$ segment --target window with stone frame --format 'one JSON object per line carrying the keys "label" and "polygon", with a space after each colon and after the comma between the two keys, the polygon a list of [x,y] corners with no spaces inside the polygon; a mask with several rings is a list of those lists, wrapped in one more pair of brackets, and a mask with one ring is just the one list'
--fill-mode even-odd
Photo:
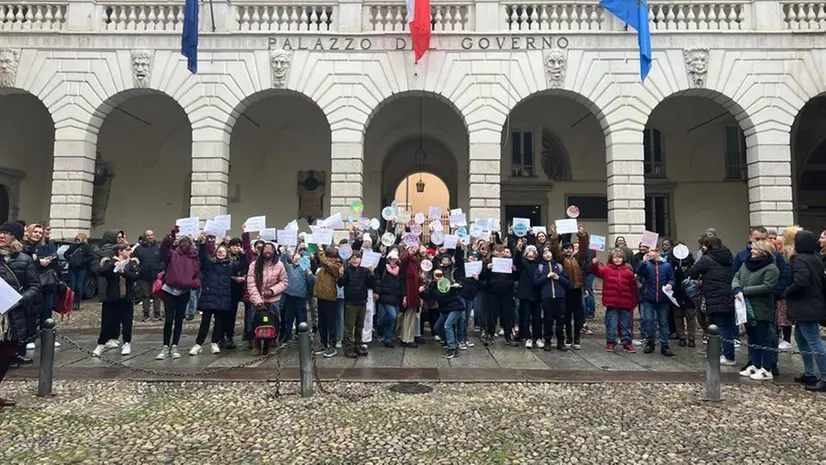
{"label": "window with stone frame", "polygon": [[510,132],[512,152],[511,165],[511,171],[510,175],[513,177],[534,177],[536,173],[535,140],[535,131],[532,129],[515,129]]}
{"label": "window with stone frame", "polygon": [[663,139],[660,131],[654,128],[645,128],[643,141],[644,151],[644,175],[647,177],[653,177],[664,178],[666,175],[664,160],[664,148]]}
{"label": "window with stone frame", "polygon": [[658,233],[662,237],[670,237],[670,195],[665,193],[658,193],[654,194],[649,194],[645,196],[645,222],[646,230]]}
{"label": "window with stone frame", "polygon": [[726,125],[726,144],[725,161],[726,165],[725,178],[727,180],[743,181],[747,180],[746,155],[746,145],[744,132],[739,125]]}

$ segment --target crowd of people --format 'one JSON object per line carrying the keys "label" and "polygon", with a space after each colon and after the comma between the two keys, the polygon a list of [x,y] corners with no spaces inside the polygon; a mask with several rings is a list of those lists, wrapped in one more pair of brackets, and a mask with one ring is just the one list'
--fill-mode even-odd
{"label": "crowd of people", "polygon": [[[752,228],[747,246],[734,255],[712,228],[698,239],[696,252],[692,255],[685,244],[666,239],[634,250],[619,236],[602,263],[581,223],[574,234],[557,234],[554,224],[545,230],[502,234],[495,230],[446,248],[443,234],[432,234],[429,243],[410,242],[410,225],[389,220],[379,229],[364,225],[351,225],[349,237],[327,247],[304,242],[304,234],[298,234],[296,246],[286,247],[244,233],[241,238],[180,235],[176,226],[158,242],[150,230],[131,246],[121,230],[106,231],[100,248],[92,248],[80,233],[65,254],[77,307],[83,294],[82,283],[89,272],[97,274],[101,309],[100,332],[94,354],[101,357],[108,349],[121,348],[121,355],[130,355],[135,302],[140,302],[144,320],[164,319],[162,348],[156,359],[180,358],[179,344],[184,320],[201,313],[200,327],[189,356],[201,355],[208,336],[210,353],[236,349],[236,322],[239,305],[244,311],[240,337],[255,355],[266,354],[274,345],[291,343],[297,323],[309,322],[318,340],[317,356],[365,357],[373,339],[387,347],[416,348],[429,337],[443,345],[447,360],[474,346],[471,334],[478,331],[480,343],[491,346],[499,337],[506,345],[557,351],[582,350],[581,335],[593,333],[588,323],[595,313],[594,278],[601,278],[607,351],[636,352],[635,346],[643,346],[644,352],[672,356],[671,342],[695,348],[698,327],[704,340],[710,323],[720,328],[723,344],[722,365],[735,365],[735,349],[744,328],[749,356],[740,374],[755,380],[768,380],[779,374],[777,352],[791,349],[792,328],[806,371],[795,379],[811,390],[826,391],[826,355],[818,328],[826,319],[825,293],[826,230],[820,236],[796,226],[772,233],[761,227]],[[52,314],[56,298],[51,284],[57,261],[48,225],[8,222],[0,226],[0,277],[23,296],[18,304],[0,316],[0,382],[9,367],[31,363],[25,342],[37,334],[38,325]],[[637,339],[634,335],[635,310],[639,323]],[[11,400],[0,399],[0,406],[14,405]]]}

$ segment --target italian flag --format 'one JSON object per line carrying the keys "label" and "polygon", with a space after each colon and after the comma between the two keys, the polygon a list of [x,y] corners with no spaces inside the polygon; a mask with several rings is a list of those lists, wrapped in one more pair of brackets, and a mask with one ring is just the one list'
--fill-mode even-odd
{"label": "italian flag", "polygon": [[419,62],[428,49],[430,44],[431,32],[431,23],[430,0],[406,0],[407,6],[407,18],[413,46],[415,58],[415,62]]}

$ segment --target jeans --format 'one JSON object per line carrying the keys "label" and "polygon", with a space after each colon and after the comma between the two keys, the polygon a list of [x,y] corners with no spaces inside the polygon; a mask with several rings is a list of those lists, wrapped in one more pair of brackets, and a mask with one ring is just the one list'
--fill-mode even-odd
{"label": "jeans", "polygon": [[337,325],[338,319],[338,303],[335,301],[330,301],[318,298],[317,302],[318,316],[318,326],[319,336],[322,347],[334,347],[337,339],[338,329]]}
{"label": "jeans", "polygon": [[484,294],[480,292],[474,299],[473,302],[474,326],[477,328],[483,328],[483,318],[486,307],[486,299]]}
{"label": "jeans", "polygon": [[474,307],[474,300],[470,299],[465,299],[465,310],[462,317],[459,322],[458,335],[458,340],[461,342],[468,342],[467,331],[468,325],[470,320],[470,316],[473,311]]}
{"label": "jeans", "polygon": [[631,309],[623,309],[612,307],[608,307],[605,311],[604,323],[606,328],[606,337],[607,343],[612,344],[616,343],[617,339],[617,327],[619,323],[621,331],[621,343],[626,344],[631,342],[631,332],[632,322]]}
{"label": "jeans", "polygon": [[380,307],[382,315],[382,319],[380,321],[379,334],[383,336],[383,341],[386,343],[391,343],[395,340],[396,326],[396,322],[398,314],[398,307],[390,304],[378,304]]}
{"label": "jeans", "polygon": [[646,323],[647,344],[654,344],[658,328],[659,329],[661,346],[668,347],[669,327],[669,308],[670,306],[668,301],[662,301],[658,303],[646,301],[641,303],[643,309],[644,319]]}
{"label": "jeans", "polygon": [[185,293],[177,296],[164,292],[164,299],[165,315],[163,333],[163,346],[178,345],[182,330],[183,321],[186,315],[188,302],[191,302],[193,290],[189,294]]}
{"label": "jeans", "polygon": [[456,333],[454,327],[461,319],[464,313],[462,310],[458,310],[447,313],[444,324],[444,333],[447,346],[447,349],[452,350],[457,349],[457,344]]}
{"label": "jeans", "polygon": [[717,312],[708,314],[711,319],[711,323],[718,326],[722,340],[722,352],[726,359],[731,360],[735,360],[735,349],[733,341],[735,338],[735,334],[737,331],[737,327],[735,323],[735,314],[732,310],[731,312]]}
{"label": "jeans", "polygon": [[345,305],[343,299],[337,299],[337,314],[336,337],[336,341],[343,341],[344,329],[345,317],[344,319],[345,311]]}
{"label": "jeans", "polygon": [[56,295],[52,293],[43,293],[43,305],[41,309],[41,314],[39,317],[39,322],[41,327],[44,322],[48,319],[52,317],[52,313],[55,303],[55,299]]}
{"label": "jeans", "polygon": [[298,297],[285,294],[282,298],[282,324],[283,332],[282,341],[291,341],[293,336],[293,328],[294,324],[304,322],[305,324],[307,319],[306,304],[306,297]]}
{"label": "jeans", "polygon": [[185,311],[185,316],[190,317],[194,317],[197,310],[197,303],[200,296],[200,289],[196,290],[191,290],[189,294],[188,306]]}
{"label": "jeans", "polygon": [[585,282],[582,290],[588,292],[588,296],[586,297],[583,291],[583,304],[585,319],[587,320],[595,318],[596,306],[596,302],[593,289],[594,275],[588,272],[585,277]]}
{"label": "jeans", "polygon": [[542,338],[542,332],[541,309],[539,302],[520,299],[519,320],[519,332],[521,340],[530,339],[534,341]]}
{"label": "jeans", "polygon": [[777,332],[774,322],[758,321],[753,324],[746,324],[746,332],[748,344],[748,363],[757,368],[764,368],[768,370],[776,363],[776,353],[772,351],[755,348],[752,345],[774,348],[778,347]]}
{"label": "jeans", "polygon": [[68,276],[71,288],[75,294],[73,303],[75,308],[78,308],[83,299],[83,286],[88,270],[84,267],[79,268],[70,268]]}
{"label": "jeans", "polygon": [[[820,380],[826,380],[826,351],[823,346],[818,322],[800,322],[798,321],[795,326],[795,339],[800,350],[804,365],[804,372],[808,375],[815,375],[814,370],[814,365],[816,361],[820,375]],[[815,352],[820,355],[814,356],[804,352]]]}
{"label": "jeans", "polygon": [[643,309],[642,305],[639,305],[637,309],[638,315],[637,317],[639,322],[639,326],[640,340],[646,341],[648,336],[647,333],[646,326]]}

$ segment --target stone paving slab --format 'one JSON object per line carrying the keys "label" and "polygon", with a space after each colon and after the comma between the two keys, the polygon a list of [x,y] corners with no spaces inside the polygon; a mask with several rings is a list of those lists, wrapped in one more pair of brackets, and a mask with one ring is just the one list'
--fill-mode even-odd
{"label": "stone paving slab", "polygon": [[[342,354],[332,358],[315,357],[321,380],[370,381],[398,381],[533,382],[577,381],[585,382],[703,382],[706,363],[702,347],[691,349],[674,346],[675,357],[664,357],[659,354],[628,353],[620,348],[614,354],[605,351],[603,338],[599,335],[582,337],[583,350],[563,352],[507,346],[501,342],[489,347],[478,344],[451,360],[441,358],[442,350],[439,344],[431,340],[417,348],[387,348],[375,342],[371,344],[368,356],[355,359],[344,358]],[[244,347],[212,355],[206,346],[202,355],[191,357],[187,352],[194,343],[195,329],[186,327],[180,343],[181,359],[157,361],[155,357],[160,349],[160,328],[152,332],[142,331],[133,335],[131,356],[120,356],[120,349],[108,350],[103,357],[121,364],[114,366],[88,356],[64,341],[55,354],[55,379],[212,380],[272,380],[276,378],[276,367],[281,366],[280,380],[298,380],[298,347],[294,343],[278,356],[243,367],[208,374],[203,371],[232,367],[250,362],[253,357]],[[777,383],[791,382],[792,376],[802,371],[802,362],[799,356],[783,354],[780,358],[781,376]],[[64,330],[65,335],[87,349],[94,348],[97,336],[89,330]],[[738,349],[738,367],[723,367],[724,381],[751,383],[737,376],[737,372],[746,359],[745,348]],[[9,373],[10,378],[34,378],[38,375],[39,348],[33,354],[36,364]],[[129,368],[149,369],[160,373],[136,372]]]}

